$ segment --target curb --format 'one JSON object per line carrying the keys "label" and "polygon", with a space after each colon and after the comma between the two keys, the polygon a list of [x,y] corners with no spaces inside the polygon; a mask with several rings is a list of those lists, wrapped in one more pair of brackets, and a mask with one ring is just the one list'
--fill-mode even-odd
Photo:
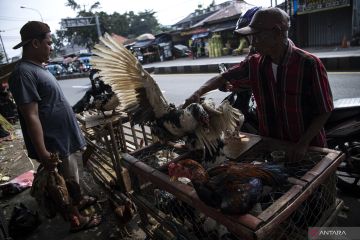
{"label": "curb", "polygon": [[56,76],[57,81],[58,80],[65,80],[69,79],[80,78],[89,77],[89,72],[84,72],[86,73],[79,73],[68,75],[66,75]]}
{"label": "curb", "polygon": [[[180,66],[158,67],[147,67],[149,68],[144,67],[144,69],[150,73],[159,74],[180,74],[203,73],[219,73],[218,64],[209,64],[205,65],[190,65]],[[320,58],[324,65],[327,71],[360,71],[360,56],[349,56],[351,57]],[[80,73],[69,75],[56,76],[57,80],[62,80],[78,78],[88,77],[90,73],[86,72],[80,74]],[[223,63],[230,67],[238,63]]]}
{"label": "curb", "polygon": [[[176,74],[199,73],[219,73],[218,64],[209,64],[207,65],[193,65],[177,66],[161,67],[157,67],[145,68],[149,73],[162,74]],[[320,58],[324,65],[327,71],[360,71],[360,56],[353,56],[349,57],[325,58]],[[230,67],[238,63],[224,63]]]}

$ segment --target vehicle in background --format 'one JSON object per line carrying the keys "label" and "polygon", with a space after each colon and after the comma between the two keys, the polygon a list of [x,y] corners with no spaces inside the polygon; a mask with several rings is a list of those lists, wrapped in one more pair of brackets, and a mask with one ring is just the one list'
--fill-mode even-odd
{"label": "vehicle in background", "polygon": [[78,59],[80,62],[80,71],[86,72],[92,69],[92,67],[90,63],[90,61],[92,54],[81,54],[78,58]]}
{"label": "vehicle in background", "polygon": [[46,69],[55,76],[59,76],[65,73],[66,72],[64,68],[59,64],[48,64],[47,66],[46,64]]}
{"label": "vehicle in background", "polygon": [[179,44],[175,45],[174,44],[173,50],[175,58],[187,57],[191,55],[191,51],[187,46]]}

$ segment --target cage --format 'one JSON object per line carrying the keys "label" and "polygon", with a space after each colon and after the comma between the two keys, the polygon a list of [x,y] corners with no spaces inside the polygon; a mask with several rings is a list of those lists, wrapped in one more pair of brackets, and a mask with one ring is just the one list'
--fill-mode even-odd
{"label": "cage", "polygon": [[[328,149],[311,147],[301,163],[294,163],[285,165],[289,174],[288,183],[281,187],[264,195],[251,211],[242,215],[227,215],[222,213],[217,209],[212,208],[203,203],[198,197],[193,187],[187,183],[170,181],[167,172],[167,165],[171,162],[175,162],[184,158],[195,157],[191,151],[183,154],[176,153],[176,149],[172,149],[167,146],[156,144],[136,151],[129,154],[122,154],[123,163],[129,170],[133,189],[131,197],[138,207],[141,218],[141,226],[148,235],[155,239],[218,239],[226,237],[231,239],[303,239],[307,237],[308,227],[331,225],[342,205],[342,201],[336,199],[336,179],[335,172],[337,167],[345,156],[340,152]],[[275,150],[286,150],[290,147],[288,143],[278,141],[273,139],[264,138],[260,141],[254,141],[254,145],[248,150],[244,152],[235,160],[245,162],[271,162],[270,153]],[[160,162],[147,160],[157,158],[156,154],[162,150],[173,152],[168,154],[169,158],[165,161]],[[248,134],[248,138],[256,137]]]}

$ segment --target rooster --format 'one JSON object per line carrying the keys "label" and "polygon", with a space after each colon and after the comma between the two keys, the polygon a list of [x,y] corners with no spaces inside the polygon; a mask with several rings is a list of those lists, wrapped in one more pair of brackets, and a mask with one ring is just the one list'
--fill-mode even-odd
{"label": "rooster", "polygon": [[275,165],[262,164],[240,163],[229,162],[207,170],[199,163],[191,159],[180,160],[178,163],[171,163],[168,167],[169,176],[173,179],[180,177],[185,177],[190,179],[200,199],[206,204],[212,207],[220,209],[223,213],[230,214],[243,214],[248,212],[260,198],[263,190],[263,185],[275,186],[279,186],[286,182],[287,176],[279,166]]}
{"label": "rooster", "polygon": [[[109,85],[105,84],[99,77],[94,75],[100,70],[95,69],[91,69],[89,77],[91,82],[91,89],[87,90],[85,94],[72,108],[75,113],[80,113],[86,110],[91,109],[96,109],[103,112],[113,110],[119,105],[119,101]],[[91,102],[91,97],[93,99]]]}
{"label": "rooster", "polygon": [[134,203],[130,200],[128,199],[124,200],[124,204],[120,205],[112,198],[109,198],[109,200],[110,204],[113,209],[120,231],[121,236],[131,237],[131,233],[129,231],[127,227],[128,223],[132,220],[134,216],[136,211],[136,207]]}
{"label": "rooster", "polygon": [[96,56],[92,57],[92,65],[99,70],[102,78],[105,83],[110,85],[120,100],[120,111],[126,112],[131,118],[134,124],[147,124],[152,128],[152,132],[162,141],[184,139],[186,143],[197,141],[193,145],[195,149],[206,149],[212,152],[216,151],[217,143],[220,136],[226,131],[234,131],[237,125],[243,123],[243,115],[236,109],[232,107],[228,101],[224,101],[217,109],[211,101],[207,100],[201,103],[193,103],[183,109],[167,102],[157,84],[150,74],[144,70],[133,54],[124,47],[116,42],[109,34],[105,33],[104,37],[100,37],[100,44],[95,45],[93,52]]}

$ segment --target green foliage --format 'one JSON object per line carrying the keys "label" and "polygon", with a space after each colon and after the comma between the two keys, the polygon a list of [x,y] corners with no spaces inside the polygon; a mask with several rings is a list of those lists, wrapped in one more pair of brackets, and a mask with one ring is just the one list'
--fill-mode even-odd
{"label": "green foliage", "polygon": [[[74,0],[69,0],[65,5],[70,7],[75,11],[77,11],[77,17],[93,17],[92,21],[95,25],[95,16],[96,14],[99,18],[101,33],[104,34],[105,32],[118,34],[129,38],[133,38],[144,33],[149,33],[156,34],[169,29],[161,26],[155,16],[156,12],[152,10],[145,10],[136,14],[132,10],[123,14],[115,12],[112,15],[102,11],[97,13],[96,10],[100,8],[100,3],[96,2],[90,6],[89,10],[84,9]],[[96,25],[95,26],[72,28],[70,28],[56,32],[57,39],[53,39],[55,51],[61,48],[61,43],[72,43],[92,47],[98,40]]]}
{"label": "green foliage", "polygon": [[56,33],[58,37],[54,36],[56,35],[54,34],[51,35],[53,44],[53,51],[51,55],[53,56],[51,57],[53,57],[60,53],[61,48],[65,46],[64,45],[62,41],[60,40],[63,39],[59,36],[61,36],[65,33],[62,31],[57,31]]}

